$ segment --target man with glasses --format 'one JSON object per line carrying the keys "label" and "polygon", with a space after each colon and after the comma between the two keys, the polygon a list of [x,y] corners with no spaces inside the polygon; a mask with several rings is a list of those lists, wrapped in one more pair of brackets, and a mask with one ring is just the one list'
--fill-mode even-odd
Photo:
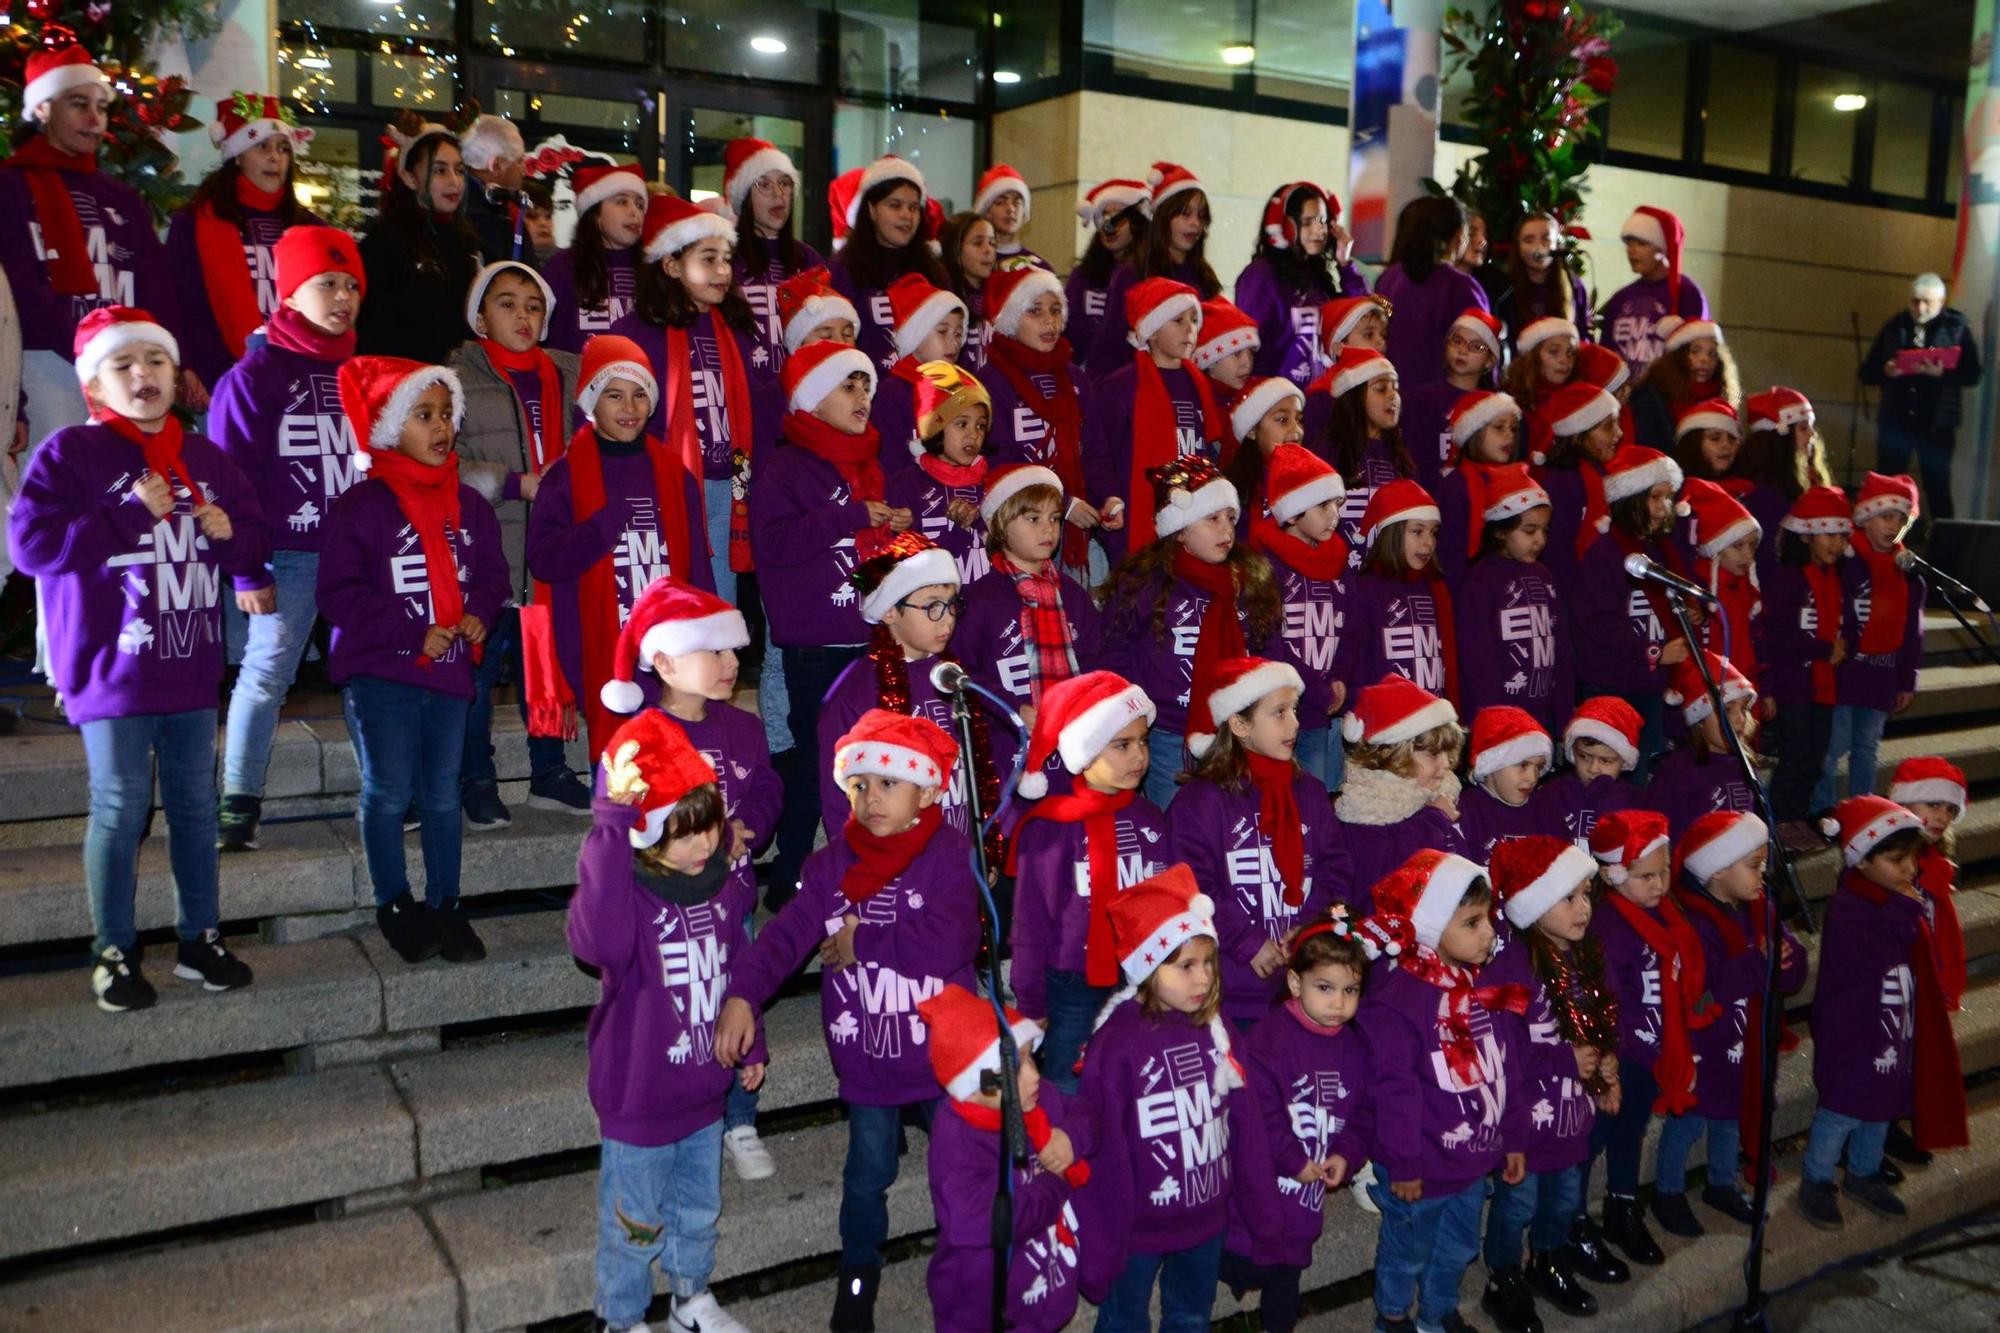
{"label": "man with glasses", "polygon": [[1923,488],[1923,512],[1929,519],[1952,519],[1951,460],[1961,413],[1961,389],[1977,383],[1981,370],[1978,349],[1964,314],[1946,305],[1947,288],[1941,276],[1926,272],[1914,279],[1908,306],[1885,323],[1859,372],[1863,383],[1882,387],[1875,470],[1887,474],[1906,473],[1915,454]]}

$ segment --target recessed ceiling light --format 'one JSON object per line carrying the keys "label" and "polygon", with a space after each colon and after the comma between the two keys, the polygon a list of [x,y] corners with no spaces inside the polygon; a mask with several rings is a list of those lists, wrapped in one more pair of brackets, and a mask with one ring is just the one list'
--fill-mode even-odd
{"label": "recessed ceiling light", "polygon": [[994,83],[1004,85],[1013,85],[1021,82],[1021,75],[1017,72],[1010,70],[996,70],[992,76]]}
{"label": "recessed ceiling light", "polygon": [[1240,66],[1252,63],[1256,57],[1256,50],[1253,45],[1245,43],[1227,46],[1221,49],[1221,58],[1224,64],[1232,66]]}
{"label": "recessed ceiling light", "polygon": [[1843,93],[1835,96],[1833,100],[1833,107],[1836,111],[1845,112],[1852,112],[1862,110],[1867,104],[1867,99],[1864,95],[1856,93]]}
{"label": "recessed ceiling light", "polygon": [[774,36],[760,35],[750,39],[750,47],[758,53],[768,55],[778,55],[786,53],[788,49],[786,42]]}

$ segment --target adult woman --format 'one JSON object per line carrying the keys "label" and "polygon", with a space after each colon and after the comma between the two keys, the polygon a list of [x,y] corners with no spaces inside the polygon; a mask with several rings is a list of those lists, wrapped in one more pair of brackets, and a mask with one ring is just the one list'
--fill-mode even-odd
{"label": "adult woman", "polygon": [[1399,218],[1390,263],[1377,282],[1376,292],[1391,302],[1395,312],[1390,326],[1387,354],[1396,367],[1404,392],[1443,379],[1446,373],[1441,352],[1451,325],[1466,308],[1491,309],[1480,282],[1455,265],[1464,249],[1467,225],[1464,207],[1448,196],[1423,197],[1406,205]]}
{"label": "adult woman", "polygon": [[976,373],[985,367],[992,331],[987,319],[984,295],[985,284],[999,261],[994,224],[979,213],[967,212],[954,215],[946,224],[939,237],[951,291],[965,303],[968,315],[965,341],[957,363]]}
{"label": "adult woman", "polygon": [[400,121],[389,130],[399,149],[377,216],[359,245],[372,298],[363,306],[357,328],[359,354],[400,356],[427,364],[441,364],[466,335],[463,301],[480,264],[480,242],[461,214],[467,186],[456,135],[440,124]]}
{"label": "adult woman", "polygon": [[1252,373],[1262,376],[1281,376],[1302,387],[1330,366],[1319,337],[1319,308],[1337,295],[1366,295],[1367,283],[1351,259],[1353,237],[1339,224],[1340,202],[1314,183],[1302,181],[1279,186],[1266,204],[1254,257],[1237,278],[1235,289],[1236,305],[1258,323],[1260,343]]}
{"label": "adult woman", "polygon": [[1591,312],[1585,286],[1562,251],[1564,238],[1560,221],[1551,213],[1536,210],[1525,215],[1516,228],[1506,269],[1508,285],[1497,301],[1494,313],[1502,320],[1510,347],[1514,346],[1522,328],[1544,317],[1568,320],[1577,328],[1582,342],[1591,342]]}
{"label": "adult woman", "polygon": [[845,244],[829,264],[833,285],[854,307],[860,318],[857,345],[878,368],[886,369],[898,359],[893,337],[894,315],[885,292],[888,286],[905,273],[918,272],[935,286],[947,288],[951,281],[942,263],[930,252],[922,237],[926,196],[923,176],[913,164],[895,155],[884,155],[864,170],[856,188],[851,231]]}

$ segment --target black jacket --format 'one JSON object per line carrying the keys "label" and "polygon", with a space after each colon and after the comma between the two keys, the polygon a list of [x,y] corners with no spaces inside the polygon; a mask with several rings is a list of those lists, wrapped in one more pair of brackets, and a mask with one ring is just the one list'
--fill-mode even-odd
{"label": "black jacket", "polygon": [[357,324],[357,349],[361,354],[401,356],[429,364],[443,365],[452,350],[472,335],[465,318],[464,304],[481,262],[475,245],[456,229],[439,229],[436,239],[444,270],[420,272],[396,229],[379,223],[361,241],[358,248],[367,277],[367,289]]}
{"label": "black jacket", "polygon": [[[1953,431],[1961,420],[1961,390],[1978,382],[1981,371],[1978,348],[1964,315],[1948,306],[1929,322],[1920,326],[1908,309],[1898,313],[1883,326],[1861,369],[1862,382],[1882,387],[1882,415],[1912,429]],[[1901,351],[1916,348],[1946,348],[1955,346],[1961,349],[1958,365],[1940,377],[1925,375],[1887,376],[1885,367]]]}
{"label": "black jacket", "polygon": [[[468,170],[464,216],[479,236],[483,262],[489,263],[513,258],[514,226],[508,203],[504,201],[496,202],[489,198],[486,186]],[[521,260],[531,267],[536,267],[533,253],[524,233]]]}

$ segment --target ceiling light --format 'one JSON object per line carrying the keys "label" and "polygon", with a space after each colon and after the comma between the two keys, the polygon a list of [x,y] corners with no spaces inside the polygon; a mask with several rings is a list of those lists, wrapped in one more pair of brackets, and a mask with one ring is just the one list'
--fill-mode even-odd
{"label": "ceiling light", "polygon": [[753,50],[763,55],[780,55],[786,53],[788,48],[786,43],[778,37],[767,35],[759,35],[750,39],[750,45]]}
{"label": "ceiling light", "polygon": [[1021,82],[1021,75],[1017,72],[1010,70],[996,70],[992,76],[994,83],[1002,85],[1013,85]]}
{"label": "ceiling light", "polygon": [[1867,105],[1867,99],[1864,95],[1856,93],[1844,93],[1836,95],[1833,99],[1833,108],[1840,112],[1853,112],[1861,110]]}
{"label": "ceiling light", "polygon": [[321,56],[310,56],[301,58],[296,62],[303,68],[318,70],[327,70],[331,68],[331,63],[328,58]]}
{"label": "ceiling light", "polygon": [[1225,46],[1221,51],[1221,59],[1226,66],[1242,66],[1252,63],[1256,57],[1256,50],[1253,45],[1246,43]]}

